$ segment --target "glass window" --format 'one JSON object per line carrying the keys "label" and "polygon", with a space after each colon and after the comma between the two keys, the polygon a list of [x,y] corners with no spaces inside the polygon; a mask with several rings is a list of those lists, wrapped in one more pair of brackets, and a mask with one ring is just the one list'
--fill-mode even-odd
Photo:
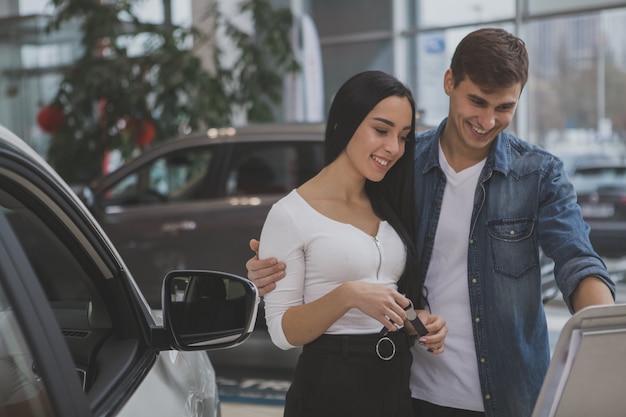
{"label": "glass window", "polygon": [[623,45],[626,38],[626,9],[617,9],[596,14],[577,15],[540,20],[528,23],[525,38],[529,52],[531,75],[527,91],[529,102],[528,116],[529,122],[529,140],[542,146],[559,156],[563,155],[570,159],[572,155],[609,154],[623,159],[626,155],[626,114],[623,110],[626,93],[626,58]]}
{"label": "glass window", "polygon": [[19,15],[24,15],[39,14],[48,13],[52,13],[54,6],[51,1],[47,0],[18,0]]}
{"label": "glass window", "polygon": [[[83,268],[68,247],[73,240],[68,238],[67,231],[56,221],[52,221],[50,215],[42,215],[41,208],[31,205],[29,198],[27,206],[20,192],[19,199],[13,194],[14,186],[9,185],[0,177],[0,196],[0,207],[16,235],[48,298],[52,303],[82,303],[86,305],[90,299],[89,292],[84,284],[90,281],[88,274]],[[16,195],[19,190],[15,189]]]}
{"label": "glass window", "polygon": [[156,159],[124,178],[106,192],[104,205],[127,205],[150,204],[185,201],[210,197],[209,184],[209,169],[212,161],[213,149],[205,148],[200,150],[196,148],[177,152]]}
{"label": "glass window", "polygon": [[595,0],[591,2],[588,0],[552,0],[548,1],[544,0],[527,0],[528,4],[528,11],[530,14],[561,13],[584,9],[588,9],[592,6],[595,8],[601,8],[616,5],[622,5],[624,0]]}
{"label": "glass window", "polygon": [[421,0],[419,4],[417,20],[419,27],[425,27],[440,26],[462,24],[471,24],[504,19],[513,19],[515,15],[515,0],[475,0],[471,1],[463,0]]}
{"label": "glass window", "polygon": [[43,383],[36,372],[36,367],[29,349],[11,306],[8,302],[2,286],[0,286],[0,416],[24,416],[41,417],[53,415]]}
{"label": "glass window", "polygon": [[272,194],[276,193],[285,194],[316,174],[322,166],[323,156],[323,146],[322,142],[309,143],[305,142],[272,142],[260,144],[238,144],[235,148],[233,162],[228,176],[226,194],[234,195]]}

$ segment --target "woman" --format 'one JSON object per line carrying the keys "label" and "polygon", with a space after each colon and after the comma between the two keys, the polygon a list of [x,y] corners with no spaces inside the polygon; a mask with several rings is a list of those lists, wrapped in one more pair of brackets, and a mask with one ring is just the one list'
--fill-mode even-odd
{"label": "woman", "polygon": [[[259,258],[275,257],[286,263],[286,277],[277,283],[276,289],[265,296],[266,319],[273,342],[282,349],[304,346],[286,399],[285,416],[412,416],[409,382],[412,340],[404,324],[411,307],[424,308],[426,301],[413,244],[412,208],[413,200],[413,145],[415,133],[415,105],[410,90],[391,75],[377,71],[367,71],[352,77],[337,92],[328,115],[325,140],[325,166],[320,173],[276,203],[268,215],[261,235]],[[439,354],[443,349],[443,334],[431,350]],[[428,322],[443,319],[429,317]]]}

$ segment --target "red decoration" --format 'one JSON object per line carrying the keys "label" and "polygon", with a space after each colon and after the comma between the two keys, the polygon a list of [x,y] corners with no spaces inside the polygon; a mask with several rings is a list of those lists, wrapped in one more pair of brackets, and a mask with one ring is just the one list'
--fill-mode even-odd
{"label": "red decoration", "polygon": [[56,133],[61,127],[63,123],[64,119],[64,113],[63,109],[60,105],[52,104],[42,108],[37,115],[37,122],[43,131],[50,133]]}
{"label": "red decoration", "polygon": [[145,148],[151,143],[154,138],[156,132],[154,124],[151,120],[147,119],[141,119],[139,120],[134,120],[131,126],[132,132],[133,130],[133,135],[139,148],[143,150]]}

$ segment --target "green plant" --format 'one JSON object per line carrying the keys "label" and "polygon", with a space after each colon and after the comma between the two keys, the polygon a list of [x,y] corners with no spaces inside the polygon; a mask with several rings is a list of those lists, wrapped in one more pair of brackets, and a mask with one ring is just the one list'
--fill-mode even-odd
{"label": "green plant", "polygon": [[[62,107],[64,116],[62,125],[51,137],[48,159],[66,180],[73,182],[86,181],[101,173],[102,162],[109,150],[118,149],[125,158],[152,141],[161,141],[185,131],[230,124],[235,110],[244,111],[249,122],[267,122],[273,119],[272,107],[280,103],[284,73],[300,70],[288,40],[293,17],[288,9],[271,7],[269,0],[242,0],[239,5],[241,13],[249,13],[255,26],[253,34],[239,28],[213,5],[206,10],[212,24],[207,32],[166,23],[157,25],[139,21],[133,10],[134,1],[52,0],[56,11],[49,22],[48,31],[58,30],[68,23],[77,22],[80,26],[82,54],[75,63],[64,70],[59,88],[51,105]],[[226,67],[217,40],[217,33],[225,33],[238,50],[237,59]],[[211,46],[210,62],[205,66],[195,51],[203,45]],[[138,42],[142,45],[140,55],[129,52]]]}

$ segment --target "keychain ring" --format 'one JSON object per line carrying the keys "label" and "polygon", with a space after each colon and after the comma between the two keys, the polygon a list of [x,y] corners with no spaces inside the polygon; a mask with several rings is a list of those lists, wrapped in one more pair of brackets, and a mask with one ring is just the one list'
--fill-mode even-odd
{"label": "keychain ring", "polygon": [[[390,338],[386,336],[379,339],[376,344],[376,352],[379,358],[386,361],[390,360],[394,357],[396,352],[396,348],[395,344]],[[388,342],[391,346],[392,350],[390,355],[386,356],[383,356],[380,352],[380,350],[381,342],[385,341]]]}

